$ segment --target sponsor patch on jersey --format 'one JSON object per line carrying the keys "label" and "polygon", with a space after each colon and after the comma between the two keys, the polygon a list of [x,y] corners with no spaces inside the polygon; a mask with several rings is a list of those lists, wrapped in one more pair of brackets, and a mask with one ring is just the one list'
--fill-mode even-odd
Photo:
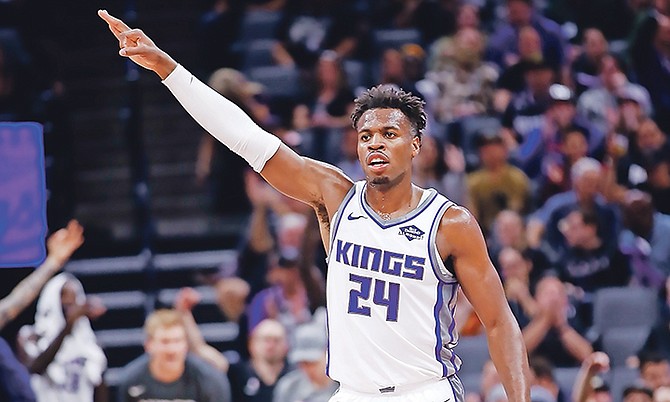
{"label": "sponsor patch on jersey", "polygon": [[417,239],[415,240],[420,240],[424,237],[425,232],[420,229],[416,226],[414,225],[410,225],[412,226],[408,226],[400,227],[399,235],[403,235],[410,241]]}

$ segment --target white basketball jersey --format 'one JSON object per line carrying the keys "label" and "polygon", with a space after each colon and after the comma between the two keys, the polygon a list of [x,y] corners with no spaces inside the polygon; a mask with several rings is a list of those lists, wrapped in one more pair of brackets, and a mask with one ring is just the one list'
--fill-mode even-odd
{"label": "white basketball jersey", "polygon": [[460,367],[461,361],[452,350],[458,341],[453,317],[458,286],[456,279],[445,267],[438,254],[435,239],[440,220],[444,213],[453,203],[433,189],[425,190],[418,207],[403,217],[385,221],[364,200],[365,181],[357,182],[345,198],[333,220],[328,261],[327,301],[329,339],[327,372],[329,376],[343,385],[360,392],[380,393],[391,392],[396,386],[403,387],[453,375]]}

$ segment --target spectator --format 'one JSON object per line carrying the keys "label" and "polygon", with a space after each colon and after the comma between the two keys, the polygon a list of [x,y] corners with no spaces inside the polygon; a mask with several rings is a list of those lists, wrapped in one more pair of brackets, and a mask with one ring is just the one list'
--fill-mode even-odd
{"label": "spectator", "polygon": [[285,329],[277,320],[267,319],[259,323],[250,334],[249,345],[250,358],[231,365],[229,371],[229,376],[232,386],[233,402],[266,402],[271,401],[274,390],[278,380],[288,372],[288,368],[286,364],[286,358],[288,351],[288,341]]}
{"label": "spectator", "polygon": [[546,201],[544,205],[530,216],[527,229],[529,247],[536,249],[542,248],[550,261],[555,261],[564,246],[564,239],[558,229],[558,222],[576,208],[591,209],[597,211],[599,222],[599,235],[603,240],[612,238],[619,232],[617,216],[613,208],[607,204],[599,191],[603,166],[596,160],[591,158],[583,158],[573,164],[570,174],[572,185],[572,190],[552,196]]}
{"label": "spectator", "polygon": [[71,220],[66,227],[55,232],[47,240],[47,257],[44,262],[14,288],[10,294],[0,300],[0,329],[4,328],[11,321],[35,299],[44,285],[70,258],[73,253],[82,245],[84,240],[82,226],[75,220]]}
{"label": "spectator", "polygon": [[648,180],[640,186],[641,189],[650,193],[652,197],[654,205],[658,212],[665,214],[670,214],[670,154],[660,151],[652,154],[645,167]]}
{"label": "spectator", "polygon": [[[10,294],[0,300],[0,329],[4,328],[7,324],[16,318],[37,296],[44,285],[69,259],[73,252],[77,250],[83,242],[83,228],[75,221],[70,221],[67,227],[52,234],[47,241],[48,254],[46,260],[12,290]],[[4,339],[0,337],[0,400],[5,400],[9,402],[36,402],[36,397],[30,385],[30,376],[24,365],[19,362],[10,347]]]}
{"label": "spectator", "polygon": [[434,188],[451,199],[453,201],[460,204],[464,204],[467,194],[467,190],[465,180],[465,160],[462,151],[451,143],[444,146],[434,137],[426,136],[422,138],[421,151],[413,161],[414,166],[413,173],[413,179],[415,184],[425,188]]}
{"label": "spectator", "polygon": [[492,361],[488,359],[484,364],[481,372],[479,389],[475,392],[470,390],[466,390],[466,402],[481,402],[485,401],[486,396],[490,394],[495,387],[501,384],[499,375]]}
{"label": "spectator", "polygon": [[522,253],[515,249],[508,247],[502,249],[499,255],[499,265],[503,282],[506,297],[510,307],[521,327],[527,325],[531,317],[537,314],[538,310],[538,306],[532,295],[533,284],[531,284],[531,274],[533,271],[532,261],[527,253]]}
{"label": "spectator", "polygon": [[145,353],[125,366],[123,370],[118,388],[118,401],[154,400],[171,401],[193,400],[207,402],[222,402],[231,401],[230,385],[225,375],[219,371],[213,370],[208,364],[196,357],[189,355],[187,337],[181,314],[174,310],[156,310],[146,318],[144,327],[145,337]]}
{"label": "spectator", "polygon": [[598,85],[598,68],[601,58],[608,54],[609,46],[607,40],[601,31],[596,28],[587,28],[584,32],[581,52],[573,62],[570,67],[571,71],[571,78],[575,87],[576,95],[579,96],[585,91]]}
{"label": "spectator", "polygon": [[[538,181],[538,185],[547,184],[539,180],[540,175],[545,174],[546,179],[552,177],[546,169],[550,166],[542,162],[548,162],[552,165],[565,165],[564,156],[574,162],[581,156],[591,156],[599,158],[604,150],[604,133],[599,131],[587,121],[577,115],[574,94],[568,87],[560,84],[552,84],[549,89],[550,102],[545,112],[542,124],[538,127],[532,129],[512,154],[513,161],[519,166],[533,179]],[[584,137],[586,148],[582,150],[566,146],[573,145],[574,141],[566,143],[568,139],[575,140],[575,138],[567,138],[569,132],[579,131]],[[561,177],[554,178],[557,183],[564,184],[569,184],[569,175],[560,174]],[[542,202],[547,198],[542,197],[538,200]],[[570,166],[566,166],[568,173]]]}
{"label": "spectator", "polygon": [[626,195],[622,209],[623,223],[626,230],[622,231],[619,241],[619,247],[624,254],[628,255],[631,260],[631,266],[634,281],[639,285],[661,290],[665,285],[665,278],[670,275],[670,216],[656,212],[650,195],[637,190],[630,190]]}
{"label": "spectator", "polygon": [[639,356],[639,371],[642,384],[654,391],[659,388],[665,386],[670,386],[670,362],[667,358],[655,353],[641,353]]}
{"label": "spectator", "polygon": [[548,276],[538,282],[535,293],[535,300],[539,309],[522,331],[527,349],[531,355],[542,356],[558,367],[568,367],[577,366],[593,352],[591,344],[582,334],[583,329],[574,307],[570,305],[565,285],[556,277]]}
{"label": "spectator", "polygon": [[501,21],[492,34],[489,44],[488,59],[495,62],[503,70],[517,61],[519,53],[518,45],[518,36],[521,28],[530,25],[538,32],[542,41],[542,48],[543,58],[551,68],[557,71],[564,62],[566,44],[558,24],[539,14],[534,8],[533,0],[506,0],[507,21]]}
{"label": "spectator", "polygon": [[272,402],[298,402],[302,401],[319,402],[327,402],[338,389],[338,384],[329,378],[326,374],[326,359],[327,337],[325,328],[315,323],[309,323],[301,326],[296,329],[294,340],[288,356],[290,363],[298,367],[285,375],[278,381],[274,390]]}
{"label": "spectator", "polygon": [[531,370],[533,377],[531,391],[531,400],[549,400],[559,402],[567,402],[571,399],[564,394],[556,380],[554,374],[554,368],[551,362],[545,358],[538,356],[532,356],[529,361]]}
{"label": "spectator", "polygon": [[[230,191],[231,188],[242,188],[244,184],[244,173],[247,167],[243,159],[233,153],[210,136],[206,134],[202,136],[196,162],[196,178],[199,183],[206,184],[210,187],[212,209],[218,214],[232,214],[249,211],[249,201],[244,192],[236,191]],[[257,97],[263,92],[260,84],[248,81],[244,75],[238,71],[228,68],[223,68],[214,72],[209,79],[209,85],[214,89],[232,101],[251,116],[259,124],[264,125],[270,122],[271,117],[269,108],[264,104],[258,101]]]}
{"label": "spectator", "polygon": [[609,118],[617,108],[617,98],[624,91],[634,93],[646,115],[650,116],[652,112],[652,105],[647,90],[640,85],[629,82],[620,64],[620,61],[610,54],[601,57],[598,71],[600,81],[600,85],[592,88],[581,94],[578,100],[577,107],[578,113],[586,118],[602,132],[609,132],[612,128]]}
{"label": "spectator", "polygon": [[638,385],[633,384],[627,387],[623,390],[622,397],[622,402],[653,402],[653,391],[646,386]]}
{"label": "spectator", "polygon": [[89,402],[93,400],[106,400],[106,386],[103,380],[103,373],[107,365],[107,360],[103,351],[97,344],[95,335],[90,325],[89,318],[96,319],[106,311],[98,299],[87,298],[80,282],[70,274],[61,273],[50,280],[45,286],[38,299],[34,326],[23,326],[19,333],[19,344],[27,366],[32,374],[31,384],[39,401],[49,402],[56,401]]}
{"label": "spectator", "polygon": [[357,153],[358,145],[358,132],[351,126],[345,127],[340,146],[340,156],[339,160],[336,164],[346,175],[356,181],[364,179],[364,174],[359,162]]}
{"label": "spectator", "polygon": [[244,12],[242,2],[231,0],[214,0],[210,8],[200,16],[195,29],[195,42],[198,53],[198,77],[204,81],[216,70],[222,68],[238,68],[240,64],[239,56],[235,53],[234,44],[238,38],[238,34]]}
{"label": "spectator", "polygon": [[[670,70],[667,65],[670,54],[670,9],[665,11],[652,13],[648,18],[639,31],[639,35],[635,38],[631,46],[632,61],[634,70],[640,84],[648,90],[656,112],[656,117],[661,127],[666,131],[670,130],[670,99]],[[659,1],[659,5],[665,1]]]}
{"label": "spectator", "polygon": [[309,302],[304,284],[301,278],[297,259],[279,256],[271,257],[270,266],[267,277],[271,286],[258,293],[250,302],[248,307],[249,325],[250,334],[259,323],[268,318],[276,319],[284,325],[289,332],[302,323],[308,322],[311,318]]}
{"label": "spectator", "polygon": [[441,37],[450,35],[455,31],[456,23],[456,16],[460,2],[452,0],[444,0],[430,1],[426,0],[410,1],[375,1],[372,13],[372,22],[377,27],[395,29],[416,29],[420,31],[423,43],[429,44]]}
{"label": "spectator", "polygon": [[564,132],[560,133],[560,138],[557,151],[547,153],[542,159],[542,172],[539,180],[540,192],[540,198],[538,204],[543,204],[550,196],[570,190],[571,186],[570,179],[570,171],[573,165],[580,159],[588,156],[588,135],[586,131],[579,127],[576,126],[567,128]]}
{"label": "spectator", "polygon": [[517,61],[503,69],[496,84],[496,91],[494,97],[494,107],[496,111],[502,113],[507,107],[511,99],[514,95],[523,91],[526,87],[526,82],[524,78],[525,71],[528,63],[536,63],[542,61],[543,57],[542,52],[542,44],[541,39],[537,31],[531,26],[525,26],[520,29],[518,39],[519,57]]}
{"label": "spectator", "polygon": [[326,50],[334,51],[338,59],[342,59],[355,56],[359,47],[364,28],[364,24],[358,13],[347,4],[330,0],[298,0],[287,3],[284,13],[284,17],[278,29],[277,37],[278,42],[273,51],[274,60],[280,65],[287,66],[296,66],[305,72],[310,71],[315,67],[322,52]]}
{"label": "spectator", "polygon": [[499,212],[495,218],[492,229],[492,234],[487,243],[490,253],[495,261],[502,249],[507,247],[522,251],[527,248],[525,233],[525,226],[524,217],[517,211],[507,209]]}
{"label": "spectator", "polygon": [[670,276],[668,276],[665,281],[665,285],[660,294],[664,294],[663,301],[657,322],[652,329],[640,353],[642,355],[656,355],[661,356],[670,361]]}
{"label": "spectator", "polygon": [[612,402],[613,399],[609,388],[598,375],[609,371],[610,367],[609,357],[605,353],[597,351],[592,353],[585,358],[581,365],[573,386],[572,399],[575,402]]}
{"label": "spectator", "polygon": [[485,233],[489,233],[496,215],[502,210],[509,209],[519,212],[525,211],[529,195],[529,182],[527,176],[519,169],[507,163],[508,153],[500,133],[493,131],[483,131],[478,134],[477,141],[480,155],[481,167],[468,175],[467,180],[470,210],[479,221]]}
{"label": "spectator", "polygon": [[439,92],[439,97],[436,101],[434,114],[437,121],[446,124],[463,117],[486,113],[493,110],[493,91],[498,74],[495,68],[491,65],[482,61],[482,57],[485,46],[485,36],[474,28],[464,28],[455,34],[453,42],[454,51],[453,56],[453,62],[445,65],[439,69],[429,71],[425,77],[436,84]]}
{"label": "spectator", "polygon": [[403,84],[405,80],[405,75],[402,52],[395,48],[388,48],[382,51],[379,69],[379,76],[375,81],[381,84],[395,85],[406,90],[410,90],[410,88],[405,88]]}
{"label": "spectator", "polygon": [[31,387],[30,380],[30,376],[24,365],[19,362],[15,356],[11,348],[4,338],[0,337],[0,400],[8,402],[35,402],[36,398],[35,394]]}
{"label": "spectator", "polygon": [[479,10],[476,5],[468,3],[462,3],[459,7],[456,19],[457,24],[456,29],[452,34],[439,38],[430,45],[428,65],[429,69],[435,71],[443,70],[448,65],[452,63],[455,55],[454,39],[456,33],[464,29],[471,29],[480,30]]}
{"label": "spectator", "polygon": [[218,350],[207,344],[199,329],[191,310],[199,303],[201,297],[199,292],[192,288],[187,287],[179,290],[174,301],[174,310],[178,311],[182,316],[182,320],[187,339],[189,352],[198,357],[220,371],[226,373],[229,367],[229,362]]}
{"label": "spectator", "polygon": [[524,62],[524,73],[525,89],[512,97],[502,115],[501,120],[506,145],[511,152],[523,143],[531,132],[536,129],[541,129],[544,121],[544,114],[551,103],[550,88],[555,79],[555,72],[546,61]]}
{"label": "spectator", "polygon": [[[626,286],[630,280],[630,270],[628,260],[616,247],[616,238],[610,239],[613,235],[599,228],[599,217],[595,211],[587,209],[578,209],[572,211],[564,218],[559,221],[559,230],[565,238],[566,247],[555,266],[561,278],[589,295],[593,295],[598,289],[615,286]],[[607,233],[605,239],[601,233]]]}
{"label": "spectator", "polygon": [[667,136],[652,119],[648,118],[640,121],[637,132],[635,133],[633,147],[631,147],[631,156],[632,162],[640,165],[644,165],[646,161],[656,153],[666,154],[670,156],[670,143],[667,138]]}
{"label": "spectator", "polygon": [[325,51],[320,55],[315,68],[313,91],[293,109],[293,124],[296,129],[303,133],[303,150],[307,155],[333,163],[338,158],[336,145],[340,142],[344,128],[350,126],[349,115],[353,110],[353,101],[354,95],[348,84],[342,61],[335,51]]}

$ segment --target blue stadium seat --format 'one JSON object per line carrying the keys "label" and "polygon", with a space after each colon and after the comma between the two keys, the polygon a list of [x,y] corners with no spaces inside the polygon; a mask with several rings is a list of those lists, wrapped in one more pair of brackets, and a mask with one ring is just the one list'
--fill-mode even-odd
{"label": "blue stadium seat", "polygon": [[559,368],[554,368],[553,373],[554,378],[559,387],[569,400],[571,400],[572,390],[578,373],[580,368],[578,367],[557,367]]}
{"label": "blue stadium seat", "polygon": [[611,287],[598,290],[595,295],[593,306],[593,326],[592,331],[594,337],[601,337],[609,330],[613,328],[634,327],[640,327],[651,328],[656,321],[658,316],[657,293],[651,289],[639,287]]}
{"label": "blue stadium seat", "polygon": [[459,374],[465,375],[475,373],[480,374],[484,365],[490,358],[489,356],[487,340],[485,335],[476,335],[478,336],[461,337],[455,349],[456,352],[463,362]]}
{"label": "blue stadium seat", "polygon": [[265,67],[257,67],[249,70],[248,75],[250,80],[262,84],[265,88],[265,94],[273,98],[296,98],[301,92],[300,74],[296,68],[279,66],[269,66]]}
{"label": "blue stadium seat", "polygon": [[384,50],[391,48],[398,48],[405,44],[412,43],[422,44],[420,32],[416,29],[379,29],[372,32],[373,44],[376,50],[381,54]]}
{"label": "blue stadium seat", "polygon": [[241,25],[239,35],[239,40],[242,42],[247,43],[254,40],[263,39],[270,39],[275,37],[277,28],[282,18],[282,14],[279,12],[260,10],[254,10],[245,12]]}
{"label": "blue stadium seat", "polygon": [[253,68],[267,66],[271,66],[275,64],[273,56],[273,49],[276,43],[275,39],[257,39],[259,40],[254,40],[248,43],[243,50],[243,70],[247,71]]}
{"label": "blue stadium seat", "polygon": [[651,327],[645,326],[634,327],[614,328],[604,331],[602,338],[602,343],[603,351],[610,357],[610,365],[613,367],[624,366],[627,358],[637,354],[644,344],[650,332]]}
{"label": "blue stadium seat", "polygon": [[367,88],[370,84],[367,67],[364,63],[359,61],[353,60],[345,60],[343,63],[343,67],[346,75],[349,86],[354,90],[357,88],[362,87]]}

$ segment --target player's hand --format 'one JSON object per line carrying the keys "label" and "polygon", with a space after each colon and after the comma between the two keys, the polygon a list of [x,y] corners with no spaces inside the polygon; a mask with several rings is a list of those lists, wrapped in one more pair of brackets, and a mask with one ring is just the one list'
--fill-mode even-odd
{"label": "player's hand", "polygon": [[51,235],[47,241],[48,257],[56,261],[59,267],[63,265],[71,256],[84,242],[83,227],[75,220],[71,220],[68,224],[66,228],[61,229]]}
{"label": "player's hand", "polygon": [[132,29],[121,20],[112,16],[105,10],[99,10],[98,15],[107,23],[110,30],[118,40],[120,49],[119,53],[121,56],[128,57],[137,64],[147,69],[154,71],[163,79],[176,67],[176,62],[166,53],[156,46],[154,42],[140,29]]}

